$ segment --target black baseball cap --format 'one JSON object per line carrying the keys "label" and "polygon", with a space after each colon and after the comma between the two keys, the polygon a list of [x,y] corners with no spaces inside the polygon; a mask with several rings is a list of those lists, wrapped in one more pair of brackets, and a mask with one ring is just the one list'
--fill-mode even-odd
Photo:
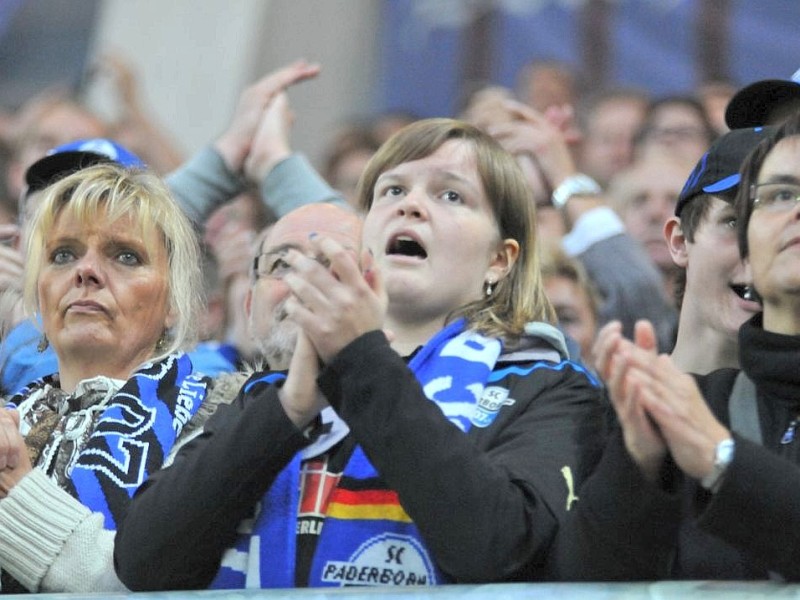
{"label": "black baseball cap", "polygon": [[726,109],[725,116],[726,123],[730,129],[738,129],[766,125],[771,113],[785,104],[794,103],[800,105],[800,68],[789,80],[776,79],[760,80],[746,86],[737,92],[731,99]]}
{"label": "black baseball cap", "polygon": [[755,127],[729,131],[716,139],[698,162],[684,185],[676,204],[675,215],[679,216],[682,209],[689,201],[701,194],[711,194],[719,196],[732,203],[740,181],[740,168],[746,157],[762,140],[767,138],[775,131],[777,127]]}
{"label": "black baseball cap", "polygon": [[97,164],[108,163],[113,163],[121,165],[127,168],[146,168],[144,162],[129,150],[113,140],[102,138],[93,138],[74,141],[52,149],[42,158],[32,164],[25,173],[25,181],[28,187],[26,192],[27,196],[42,189],[72,173]]}

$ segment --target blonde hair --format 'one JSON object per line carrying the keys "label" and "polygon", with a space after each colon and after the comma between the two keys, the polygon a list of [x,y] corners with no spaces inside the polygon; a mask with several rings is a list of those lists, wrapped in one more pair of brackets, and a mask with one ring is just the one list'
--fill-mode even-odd
{"label": "blonde hair", "polygon": [[448,320],[464,317],[472,329],[487,335],[516,339],[523,334],[525,324],[531,321],[555,322],[555,313],[544,292],[540,270],[538,242],[535,229],[535,209],[532,192],[513,156],[508,153],[490,136],[472,125],[454,119],[425,119],[407,126],[396,133],[378,150],[365,169],[358,186],[357,195],[359,207],[366,212],[372,205],[375,184],[382,173],[401,164],[430,156],[449,140],[462,140],[472,148],[476,161],[478,172],[498,227],[500,239],[515,239],[520,245],[519,256],[508,274],[496,284],[491,295],[459,308],[450,315]]}
{"label": "blonde hair", "polygon": [[146,170],[129,170],[114,164],[103,164],[83,169],[53,184],[44,191],[31,221],[26,241],[27,257],[23,285],[23,298],[28,314],[39,312],[38,280],[46,260],[46,244],[60,216],[69,215],[81,224],[95,223],[103,212],[105,220],[112,223],[123,217],[131,217],[144,241],[150,238],[146,235],[154,232],[163,243],[168,256],[168,309],[175,317],[175,323],[154,352],[154,359],[190,346],[196,339],[195,325],[204,303],[199,247],[195,231],[165,185],[157,176]]}

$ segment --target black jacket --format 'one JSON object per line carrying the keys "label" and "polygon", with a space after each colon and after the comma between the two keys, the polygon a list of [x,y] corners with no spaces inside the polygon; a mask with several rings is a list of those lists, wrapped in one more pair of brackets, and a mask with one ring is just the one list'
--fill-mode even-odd
{"label": "black jacket", "polygon": [[[717,493],[710,494],[694,479],[684,476],[673,462],[666,465],[660,487],[646,482],[626,452],[620,431],[612,436],[597,470],[580,491],[581,501],[559,540],[559,573],[573,579],[766,579],[777,575],[790,581],[800,579],[800,428],[790,443],[780,443],[800,413],[800,336],[786,336],[763,331],[759,314],[740,328],[741,367],[755,384],[763,447],[733,432],[736,445],[734,458]],[[716,417],[726,426],[730,426],[729,401],[737,370],[725,369],[697,378],[699,387]]]}
{"label": "black jacket", "polygon": [[[424,394],[411,371],[378,331],[361,336],[342,351],[320,376],[319,386],[388,485],[398,492],[403,507],[415,522],[442,571],[455,581],[468,582],[548,577],[544,561],[574,491],[595,465],[602,451],[604,414],[597,386],[582,368],[572,363],[533,360],[523,352],[500,358],[494,375],[505,369],[494,385],[506,388],[514,402],[502,408],[493,424],[461,433]],[[209,420],[204,434],[180,452],[173,466],[154,475],[138,492],[116,538],[115,561],[119,577],[132,590],[205,588],[217,572],[223,552],[233,541],[238,523],[247,516],[278,473],[307,442],[282,411],[274,385],[257,384]],[[570,491],[563,468],[568,467],[575,487]]]}

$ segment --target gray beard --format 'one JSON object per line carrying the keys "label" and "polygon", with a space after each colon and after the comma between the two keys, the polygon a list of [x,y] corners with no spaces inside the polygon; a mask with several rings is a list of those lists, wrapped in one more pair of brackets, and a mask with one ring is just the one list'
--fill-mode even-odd
{"label": "gray beard", "polygon": [[258,340],[258,345],[271,370],[287,370],[296,345],[298,330],[297,325],[287,320],[281,306],[274,311],[270,322],[269,332],[266,337]]}

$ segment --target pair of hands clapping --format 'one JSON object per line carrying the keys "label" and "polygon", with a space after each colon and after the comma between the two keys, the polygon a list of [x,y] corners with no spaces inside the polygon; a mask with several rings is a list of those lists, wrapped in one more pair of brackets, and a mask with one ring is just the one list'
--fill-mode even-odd
{"label": "pair of hands clapping", "polygon": [[708,407],[692,376],[682,372],[675,366],[668,355],[657,355],[655,331],[648,321],[640,321],[636,324],[633,342],[622,337],[620,322],[611,322],[601,329],[594,347],[595,368],[605,381],[622,430],[627,451],[649,480],[656,481],[668,451],[680,469],[690,477],[701,479],[713,470],[715,447],[721,441],[731,437],[730,432],[717,420]]}
{"label": "pair of hands clapping", "polygon": [[288,318],[295,322],[300,330],[286,381],[279,395],[284,408],[295,425],[302,427],[312,420],[328,403],[317,388],[316,380],[322,364],[330,363],[344,347],[366,332],[383,329],[387,300],[382,280],[369,251],[363,251],[359,257],[332,239],[316,235],[310,239],[313,250],[329,264],[329,268],[295,250],[289,250],[284,259],[293,269],[283,280],[292,291],[284,306]]}
{"label": "pair of hands clapping", "polygon": [[288,88],[302,81],[316,77],[320,71],[319,65],[298,60],[268,74],[245,89],[241,94],[233,117],[224,133],[213,143],[231,172],[242,174],[258,185],[274,166],[290,154],[289,136],[293,120],[286,93]]}

